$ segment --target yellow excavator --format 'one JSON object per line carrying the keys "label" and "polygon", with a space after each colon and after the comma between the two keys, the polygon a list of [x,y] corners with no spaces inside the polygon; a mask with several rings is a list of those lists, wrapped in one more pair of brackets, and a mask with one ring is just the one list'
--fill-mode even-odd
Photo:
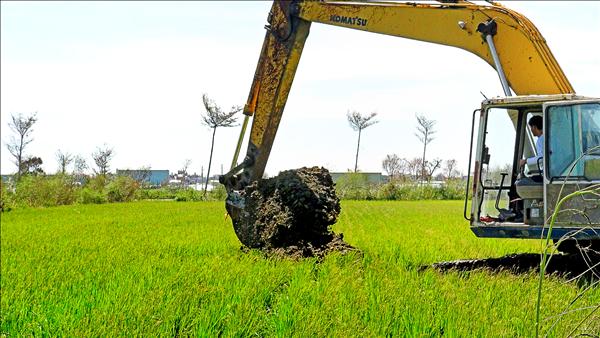
{"label": "yellow excavator", "polygon": [[[239,194],[249,184],[262,178],[310,27],[313,22],[412,39],[460,48],[477,55],[497,71],[505,97],[485,100],[473,113],[469,162],[469,175],[463,213],[474,234],[481,237],[516,238],[537,238],[547,236],[552,222],[551,239],[563,239],[563,248],[574,246],[577,241],[586,241],[596,247],[600,242],[600,99],[577,95],[537,29],[526,17],[497,3],[478,4],[459,0],[416,2],[362,1],[279,1],[275,0],[269,14],[266,34],[248,99],[243,111],[245,117],[230,171],[220,178],[228,193],[226,208],[235,226],[244,210],[244,201]],[[544,138],[541,153],[537,149],[532,129],[528,124],[533,116],[542,116]],[[252,122],[246,155],[239,164],[238,157],[250,117]],[[528,166],[519,164],[523,158],[535,158],[537,163]],[[495,171],[493,165],[507,163],[504,173]]]}

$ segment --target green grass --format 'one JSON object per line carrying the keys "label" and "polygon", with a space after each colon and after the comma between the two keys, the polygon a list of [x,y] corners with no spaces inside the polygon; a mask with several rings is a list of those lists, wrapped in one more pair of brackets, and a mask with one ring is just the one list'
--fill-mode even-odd
{"label": "green grass", "polygon": [[[429,270],[418,272],[419,265],[445,260],[502,256],[509,253],[539,251],[539,241],[480,239],[471,234],[462,216],[462,202],[343,202],[341,218],[333,230],[344,233],[346,240],[363,251],[364,255],[330,255],[320,262],[315,259],[296,261],[280,258],[268,258],[256,251],[242,252],[221,202],[140,202],[123,204],[79,205],[40,209],[18,209],[1,215],[1,332],[7,335],[114,336],[118,335],[269,336],[450,336],[510,337],[535,335],[536,272],[517,275],[506,272],[494,273],[483,271],[441,273]],[[548,277],[542,302],[542,319],[559,314],[581,288],[560,278]],[[551,335],[565,336],[587,312],[580,311],[567,314]],[[579,300],[576,307],[600,304],[600,292],[594,289]],[[542,333],[553,321],[545,320]]]}

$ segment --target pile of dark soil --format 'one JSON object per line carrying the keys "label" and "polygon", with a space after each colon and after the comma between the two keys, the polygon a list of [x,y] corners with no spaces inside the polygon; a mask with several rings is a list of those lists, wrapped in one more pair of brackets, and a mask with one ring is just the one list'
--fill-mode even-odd
{"label": "pile of dark soil", "polygon": [[[519,274],[534,271],[539,271],[541,258],[540,254],[534,253],[524,253],[520,254],[513,254],[495,258],[448,261],[435,263],[430,266],[424,266],[420,269],[425,269],[430,267],[442,271],[470,271],[482,269],[499,272],[500,271],[508,271]],[[600,255],[591,251],[587,252],[568,254],[554,254],[551,259],[546,271],[549,274],[554,274],[570,278],[578,276],[599,278],[600,274],[600,269],[597,265],[600,261]]]}
{"label": "pile of dark soil", "polygon": [[245,204],[245,208],[234,221],[234,228],[237,236],[244,245],[250,248],[259,248],[269,252],[288,256],[303,257],[322,256],[332,251],[351,251],[356,249],[343,241],[343,235],[333,233],[329,227],[335,223],[340,212],[340,203],[335,193],[334,183],[327,169],[316,167],[284,171],[275,177],[255,182],[245,188],[242,194]]}

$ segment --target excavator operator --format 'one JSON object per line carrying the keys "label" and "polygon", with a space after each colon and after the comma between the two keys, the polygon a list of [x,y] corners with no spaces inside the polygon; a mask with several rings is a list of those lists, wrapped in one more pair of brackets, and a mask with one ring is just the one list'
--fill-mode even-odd
{"label": "excavator operator", "polygon": [[[543,120],[541,116],[532,116],[529,121],[528,124],[530,127],[532,134],[537,137],[536,144],[536,155],[525,159],[520,159],[520,166],[523,167],[526,165],[531,166],[538,166],[541,158],[543,157],[543,147],[544,143],[543,126]],[[539,175],[532,176],[533,181],[537,181],[539,178],[541,183],[541,166],[539,169]]]}

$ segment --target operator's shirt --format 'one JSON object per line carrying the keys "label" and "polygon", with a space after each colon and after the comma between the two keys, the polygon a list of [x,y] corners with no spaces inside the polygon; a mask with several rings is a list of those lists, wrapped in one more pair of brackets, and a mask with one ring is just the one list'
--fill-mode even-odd
{"label": "operator's shirt", "polygon": [[537,166],[537,163],[538,159],[543,157],[543,153],[544,135],[542,134],[537,138],[536,145],[536,156],[528,158],[527,159],[527,165],[533,166]]}

